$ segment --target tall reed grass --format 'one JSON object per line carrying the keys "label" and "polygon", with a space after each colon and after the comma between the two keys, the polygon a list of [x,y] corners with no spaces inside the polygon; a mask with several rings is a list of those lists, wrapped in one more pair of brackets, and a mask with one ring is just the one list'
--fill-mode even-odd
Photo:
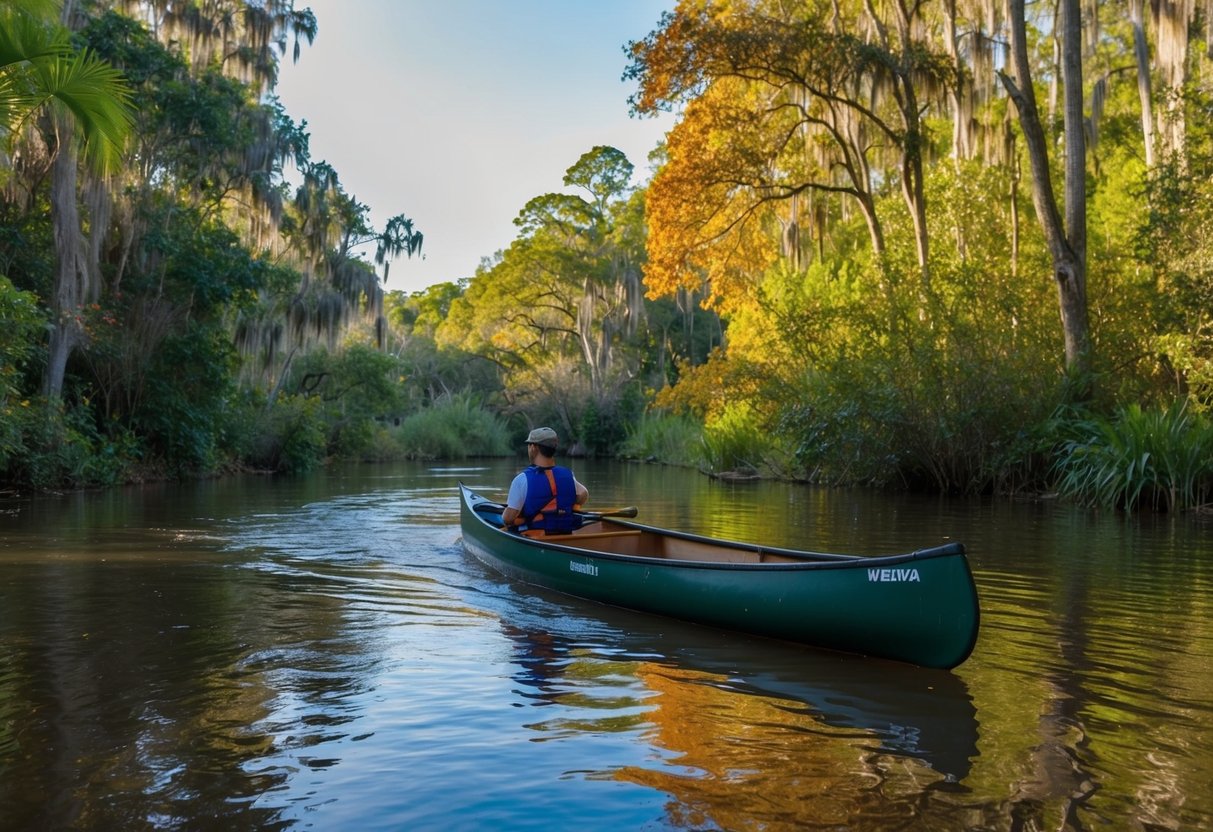
{"label": "tall reed grass", "polygon": [[690,416],[656,413],[643,415],[639,422],[629,430],[619,449],[621,458],[687,467],[699,467],[703,457],[703,428],[697,420]]}
{"label": "tall reed grass", "polygon": [[1069,422],[1062,430],[1067,434],[1054,467],[1059,493],[1085,504],[1133,510],[1143,506],[1175,512],[1205,506],[1213,492],[1213,425],[1208,418],[1190,411],[1183,399],[1164,409],[1144,409],[1136,404],[1120,409],[1112,419],[1089,417]]}
{"label": "tall reed grass", "polygon": [[715,475],[726,474],[758,474],[763,465],[763,451],[766,441],[754,421],[740,407],[729,410],[720,418],[703,430],[703,467],[706,473]]}
{"label": "tall reed grass", "polygon": [[769,429],[755,409],[745,404],[728,404],[723,413],[706,425],[703,431],[703,471],[713,476],[736,475],[759,475],[786,479],[795,477],[795,453],[789,446],[788,440]]}
{"label": "tall reed grass", "polygon": [[422,459],[460,459],[485,456],[506,456],[513,452],[510,443],[510,432],[505,422],[482,404],[476,396],[466,393],[457,393],[440,399],[430,406],[406,418],[397,430],[396,437],[407,457]]}

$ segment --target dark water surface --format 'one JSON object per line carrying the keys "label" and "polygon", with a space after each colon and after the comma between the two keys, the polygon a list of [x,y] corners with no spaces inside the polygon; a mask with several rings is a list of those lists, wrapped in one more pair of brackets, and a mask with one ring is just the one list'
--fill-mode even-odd
{"label": "dark water surface", "polygon": [[1199,518],[1126,518],[1050,504],[922,498],[768,483],[720,484],[679,469],[583,463],[576,466],[597,507],[638,504],[642,522],[801,548],[881,555],[958,539],[967,545],[982,601],[982,632],[973,656],[956,671],[942,672],[776,644],[545,594],[505,581],[461,551],[456,482],[501,496],[517,460],[461,468],[412,465],[348,468],[305,479],[239,478],[0,502],[0,830],[114,829],[523,830],[1190,830],[1213,829],[1213,521]]}

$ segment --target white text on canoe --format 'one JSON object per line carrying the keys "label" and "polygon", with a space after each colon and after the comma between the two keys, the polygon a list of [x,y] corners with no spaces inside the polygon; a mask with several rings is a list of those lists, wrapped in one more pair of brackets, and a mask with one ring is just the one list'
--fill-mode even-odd
{"label": "white text on canoe", "polygon": [[585,564],[573,561],[570,561],[569,565],[570,571],[576,572],[595,577],[598,575],[598,567],[592,564]]}
{"label": "white text on canoe", "polygon": [[873,568],[868,570],[868,578],[869,582],[921,582],[918,570],[914,568],[889,568],[879,569]]}

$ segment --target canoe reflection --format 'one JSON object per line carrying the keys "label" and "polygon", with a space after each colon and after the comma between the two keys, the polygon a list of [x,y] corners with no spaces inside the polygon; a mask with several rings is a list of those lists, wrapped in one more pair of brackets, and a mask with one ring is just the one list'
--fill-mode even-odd
{"label": "canoe reflection", "polygon": [[597,709],[602,718],[542,725],[542,730],[596,731],[643,730],[651,743],[675,755],[676,768],[616,772],[617,776],[667,788],[650,780],[667,776],[735,780],[739,772],[793,774],[800,765],[825,768],[834,777],[901,759],[922,761],[944,782],[964,779],[977,752],[978,731],[975,708],[965,683],[955,674],[746,637],[610,609],[590,621],[574,616],[554,616],[521,627],[503,620],[500,626],[514,644],[520,694],[540,704],[560,704]]}

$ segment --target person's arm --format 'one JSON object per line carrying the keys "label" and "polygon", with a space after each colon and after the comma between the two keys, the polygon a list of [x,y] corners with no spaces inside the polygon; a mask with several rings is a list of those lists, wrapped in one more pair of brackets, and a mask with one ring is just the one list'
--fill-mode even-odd
{"label": "person's arm", "polygon": [[506,502],[506,507],[503,511],[502,517],[503,523],[507,527],[513,525],[525,503],[526,497],[526,474],[519,474],[512,480]]}
{"label": "person's arm", "polygon": [[576,504],[580,506],[584,505],[588,500],[588,490],[585,486],[575,479]]}

